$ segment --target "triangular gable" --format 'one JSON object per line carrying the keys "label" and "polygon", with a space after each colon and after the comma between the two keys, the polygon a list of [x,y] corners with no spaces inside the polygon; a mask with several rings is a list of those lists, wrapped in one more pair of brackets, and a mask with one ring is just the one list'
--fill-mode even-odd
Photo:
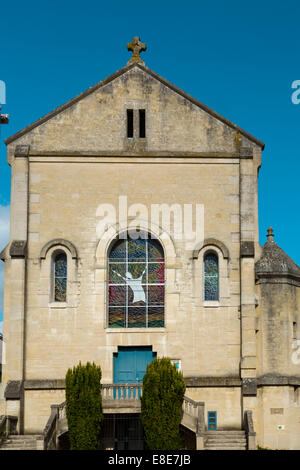
{"label": "triangular gable", "polygon": [[6,145],[21,137],[25,134],[54,117],[76,103],[102,87],[103,87],[133,68],[137,67],[151,76],[173,91],[192,103],[197,106],[210,115],[238,132],[245,137],[256,144],[263,149],[264,149],[265,144],[261,141],[236,125],[216,112],[171,83],[156,73],[149,69],[149,68],[137,63],[133,63],[124,67],[110,76],[94,85],[75,97],[47,114],[19,131],[5,140]]}

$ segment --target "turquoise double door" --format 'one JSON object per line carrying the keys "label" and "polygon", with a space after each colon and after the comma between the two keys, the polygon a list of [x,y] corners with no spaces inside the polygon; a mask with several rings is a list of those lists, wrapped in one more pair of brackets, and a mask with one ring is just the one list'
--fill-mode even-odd
{"label": "turquoise double door", "polygon": [[152,351],[152,347],[118,347],[118,353],[114,353],[113,362],[113,379],[114,383],[135,383],[142,384],[147,365],[155,359],[157,354]]}

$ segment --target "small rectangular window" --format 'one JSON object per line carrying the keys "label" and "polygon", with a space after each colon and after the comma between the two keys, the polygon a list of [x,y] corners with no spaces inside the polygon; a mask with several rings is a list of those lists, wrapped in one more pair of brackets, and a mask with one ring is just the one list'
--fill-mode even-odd
{"label": "small rectangular window", "polygon": [[217,430],[217,412],[215,411],[209,411],[208,414],[208,430]]}
{"label": "small rectangular window", "polygon": [[139,112],[139,137],[141,138],[145,138],[146,136],[146,120],[145,109],[140,109]]}
{"label": "small rectangular window", "polygon": [[297,322],[293,322],[293,339],[297,339]]}
{"label": "small rectangular window", "polygon": [[127,109],[127,138],[133,138],[133,109]]}

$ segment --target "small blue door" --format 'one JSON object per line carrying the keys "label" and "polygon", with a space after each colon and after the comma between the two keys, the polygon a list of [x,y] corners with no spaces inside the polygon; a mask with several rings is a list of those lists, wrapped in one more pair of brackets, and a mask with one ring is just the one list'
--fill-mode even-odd
{"label": "small blue door", "polygon": [[114,383],[138,383],[142,384],[144,374],[145,374],[147,365],[156,357],[156,353],[153,352],[151,347],[118,347],[118,353],[114,353],[113,364],[113,379]]}

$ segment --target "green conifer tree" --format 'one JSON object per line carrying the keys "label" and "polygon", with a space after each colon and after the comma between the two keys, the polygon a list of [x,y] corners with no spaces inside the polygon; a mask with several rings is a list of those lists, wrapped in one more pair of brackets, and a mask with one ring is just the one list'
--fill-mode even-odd
{"label": "green conifer tree", "polygon": [[71,450],[96,450],[100,449],[100,436],[101,424],[103,420],[101,389],[101,368],[88,362],[85,366],[81,364],[67,371],[66,378],[66,413],[67,417]]}
{"label": "green conifer tree", "polygon": [[143,379],[143,393],[141,399],[141,418],[145,434],[146,447],[151,450],[176,450],[181,448],[180,429],[180,425],[182,413],[182,406],[185,389],[185,383],[181,372],[177,371],[176,366],[172,364],[169,358],[156,359],[149,364]]}

